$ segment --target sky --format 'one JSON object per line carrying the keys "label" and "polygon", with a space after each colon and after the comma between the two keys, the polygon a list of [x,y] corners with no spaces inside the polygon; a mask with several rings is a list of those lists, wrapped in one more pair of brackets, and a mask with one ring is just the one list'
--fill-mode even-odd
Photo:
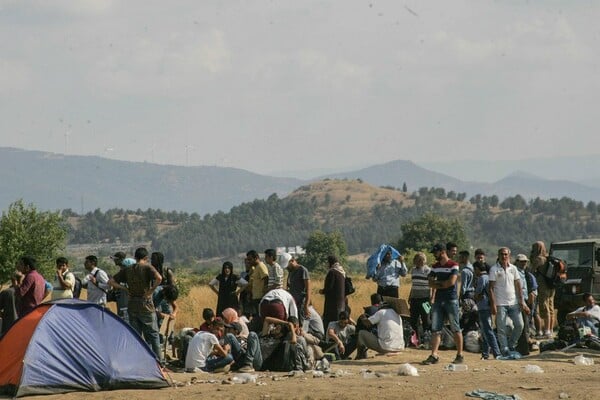
{"label": "sky", "polygon": [[340,170],[401,159],[422,162],[457,160],[513,160],[542,156],[597,154],[600,93],[600,2],[594,1],[361,1],[234,1],[196,1],[0,0],[0,146],[76,155],[96,155],[114,159],[192,166],[205,165],[240,168],[263,174],[299,176],[307,171]]}

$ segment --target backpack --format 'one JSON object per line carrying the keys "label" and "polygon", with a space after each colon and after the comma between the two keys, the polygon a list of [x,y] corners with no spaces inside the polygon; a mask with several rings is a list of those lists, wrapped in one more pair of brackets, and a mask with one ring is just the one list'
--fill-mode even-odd
{"label": "backpack", "polygon": [[80,278],[78,277],[73,273],[69,271],[68,273],[69,273],[73,274],[75,281],[74,287],[72,288],[73,298],[78,299],[80,298],[82,287],[82,282]]}
{"label": "backpack", "polygon": [[345,278],[345,288],[344,286],[345,292],[345,296],[351,295],[351,294],[355,293],[356,290],[353,284],[351,277],[347,276]]}
{"label": "backpack", "polygon": [[567,277],[566,270],[566,265],[565,261],[558,258],[552,256],[548,256],[545,268],[546,271],[544,275],[546,282],[550,287],[554,287],[565,282]]}
{"label": "backpack", "polygon": [[[110,287],[106,289],[101,288],[97,283],[95,284],[94,284],[97,288],[106,294],[106,302],[116,302],[117,300],[118,294],[118,290],[113,289],[115,288]],[[101,271],[98,267],[96,271],[94,274],[94,278],[97,278],[98,273]],[[111,275],[107,273],[107,274],[109,281],[112,277]]]}

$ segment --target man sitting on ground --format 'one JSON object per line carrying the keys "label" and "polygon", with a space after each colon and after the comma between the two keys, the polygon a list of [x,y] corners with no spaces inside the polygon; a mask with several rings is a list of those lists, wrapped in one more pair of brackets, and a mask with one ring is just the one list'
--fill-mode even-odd
{"label": "man sitting on ground", "polygon": [[582,297],[585,305],[566,315],[566,318],[570,320],[572,319],[576,320],[577,326],[590,328],[591,333],[595,336],[598,336],[599,332],[600,316],[600,306],[596,304],[594,297],[589,293],[585,293]]}
{"label": "man sitting on ground", "polygon": [[222,320],[214,320],[211,324],[211,332],[206,332],[202,331],[197,333],[190,342],[185,361],[186,372],[197,372],[201,371],[208,372],[225,372],[229,371],[229,366],[234,362],[233,357],[230,353],[230,345],[226,344],[222,347],[219,343],[219,338],[224,335],[224,324]]}
{"label": "man sitting on ground", "polygon": [[331,349],[331,352],[335,353],[337,359],[347,359],[356,348],[357,343],[356,334],[356,323],[351,319],[346,311],[339,312],[339,320],[330,322],[327,329],[327,338],[326,343],[334,345],[329,346],[328,350]]}
{"label": "man sitting on ground", "polygon": [[358,335],[357,354],[356,360],[366,358],[368,349],[372,349],[380,353],[389,353],[401,351],[405,348],[402,320],[399,314],[393,308],[382,308],[369,317],[364,314],[359,318],[362,324],[369,328],[375,325],[377,326],[377,335],[368,330],[361,330]]}

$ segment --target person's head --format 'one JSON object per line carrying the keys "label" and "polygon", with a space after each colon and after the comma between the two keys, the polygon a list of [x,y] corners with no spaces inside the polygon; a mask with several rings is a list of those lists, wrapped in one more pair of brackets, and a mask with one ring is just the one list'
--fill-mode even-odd
{"label": "person's head", "polygon": [[256,250],[251,250],[246,253],[246,259],[248,263],[251,266],[257,266],[260,260],[259,256]]}
{"label": "person's head", "polygon": [[87,257],[86,255],[84,262],[84,266],[87,271],[91,271],[96,267],[98,262],[98,258],[96,256],[92,255],[88,255]]}
{"label": "person's head", "polygon": [[498,254],[498,260],[501,265],[505,266],[509,264],[510,262],[510,255],[511,253],[509,248],[507,247],[501,247],[498,251],[497,256]]}
{"label": "person's head", "polygon": [[227,277],[228,277],[232,274],[233,270],[233,265],[231,262],[227,261],[222,264],[222,270],[221,272],[222,276]]}
{"label": "person's head", "polygon": [[136,261],[138,264],[142,261],[148,261],[148,250],[144,247],[140,247],[135,250],[134,258],[135,256]]}
{"label": "person's head", "polygon": [[542,257],[546,257],[548,254],[546,248],[546,247],[543,241],[536,241],[536,242],[532,244],[532,246],[530,256],[531,259],[541,256]]}
{"label": "person's head", "polygon": [[463,250],[458,253],[458,263],[461,265],[465,265],[470,262],[469,261],[470,255],[469,251],[465,250]]}
{"label": "person's head", "polygon": [[229,323],[233,322],[238,321],[238,312],[233,308],[229,307],[229,308],[224,309],[221,314],[223,319],[225,323]]}
{"label": "person's head", "polygon": [[210,327],[209,328],[210,332],[214,334],[217,338],[221,338],[223,336],[224,332],[224,324],[223,320],[216,318],[210,323]]}
{"label": "person's head", "polygon": [[162,293],[164,297],[164,298],[167,302],[172,303],[178,299],[178,290],[176,286],[172,285],[164,285],[162,288]]}
{"label": "person's head", "polygon": [[68,263],[68,259],[64,257],[58,257],[56,260],[56,269],[58,273],[64,273],[69,267]]}
{"label": "person's head", "polygon": [[426,255],[422,252],[416,252],[413,258],[413,263],[414,267],[421,267],[426,264],[427,260]]}
{"label": "person's head", "polygon": [[230,333],[234,335],[235,336],[239,336],[239,335],[242,331],[242,325],[238,322],[231,322],[229,323],[225,321],[224,322],[225,333]]}
{"label": "person's head", "polygon": [[524,270],[526,267],[529,260],[528,259],[526,255],[522,254],[518,254],[515,258],[515,263],[517,267],[521,270]]}
{"label": "person's head", "polygon": [[458,252],[458,247],[456,243],[452,242],[448,242],[446,245],[447,256],[451,259],[453,260],[457,258],[456,257]]}
{"label": "person's head", "polygon": [[487,274],[489,271],[489,266],[487,263],[480,261],[475,261],[473,264],[474,271],[477,277],[484,274]]}
{"label": "person's head", "polygon": [[337,256],[333,255],[329,255],[327,258],[327,260],[329,267],[333,267],[332,266],[339,262]]}
{"label": "person's head", "polygon": [[203,311],[202,316],[203,320],[210,323],[211,322],[215,319],[215,315],[214,311],[210,308],[204,308]]}
{"label": "person's head", "polygon": [[389,263],[392,259],[392,251],[390,250],[388,250],[385,254],[383,258],[383,261],[387,263]]}
{"label": "person's head", "polygon": [[441,262],[448,258],[446,247],[443,243],[438,243],[433,246],[431,252],[436,260],[436,261]]}
{"label": "person's head", "polygon": [[159,273],[162,273],[163,271],[164,258],[164,254],[160,252],[153,252],[151,255],[150,262],[151,260],[151,265],[155,267]]}
{"label": "person's head", "polygon": [[116,252],[113,256],[110,257],[117,266],[123,267],[123,259],[124,261],[126,257],[126,253],[121,251],[118,251],[120,252]]}
{"label": "person's head", "polygon": [[479,248],[475,250],[475,260],[484,263],[486,258],[486,256],[484,250],[480,248]]}
{"label": "person's head", "polygon": [[349,324],[349,315],[347,311],[343,311],[339,313],[338,322],[338,323],[342,329],[343,328],[347,325]]}
{"label": "person's head", "polygon": [[370,297],[371,305],[375,305],[383,303],[383,299],[381,295],[378,293],[373,293]]}
{"label": "person's head", "polygon": [[584,293],[582,297],[583,299],[583,301],[587,308],[588,307],[593,307],[595,304],[595,300],[592,294],[590,293]]}
{"label": "person's head", "polygon": [[21,256],[18,260],[16,264],[16,267],[18,271],[24,274],[26,274],[31,271],[37,269],[37,264],[36,259],[30,256]]}
{"label": "person's head", "polygon": [[270,265],[274,263],[276,259],[276,251],[273,249],[268,249],[264,251],[265,257],[265,262]]}
{"label": "person's head", "polygon": [[297,259],[292,255],[288,263],[287,269],[289,270],[293,270],[299,267],[300,264],[299,264]]}

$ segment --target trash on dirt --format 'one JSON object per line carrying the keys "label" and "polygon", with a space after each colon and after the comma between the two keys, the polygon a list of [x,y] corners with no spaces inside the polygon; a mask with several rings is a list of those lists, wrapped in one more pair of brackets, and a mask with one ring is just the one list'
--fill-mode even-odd
{"label": "trash on dirt", "polygon": [[401,365],[398,371],[398,375],[409,376],[419,376],[417,368],[408,363],[406,363]]}
{"label": "trash on dirt", "polygon": [[562,399],[567,399],[571,397],[565,392],[562,392],[559,394],[559,398]]}
{"label": "trash on dirt", "polygon": [[591,358],[586,357],[582,355],[578,355],[573,360],[575,365],[582,366],[589,366],[594,365],[594,360]]}
{"label": "trash on dirt", "polygon": [[485,399],[494,400],[523,400],[516,394],[510,395],[498,393],[480,389],[473,390],[475,391],[465,393],[466,396],[469,397]]}
{"label": "trash on dirt", "polygon": [[453,363],[446,365],[444,368],[444,370],[448,371],[459,372],[463,372],[468,370],[468,366],[465,364],[454,364]]}
{"label": "trash on dirt", "polygon": [[239,373],[234,375],[230,378],[231,382],[237,384],[256,383],[258,377],[256,374],[244,373]]}
{"label": "trash on dirt", "polygon": [[325,375],[323,371],[319,370],[315,370],[312,372],[313,378],[320,378],[324,376]]}
{"label": "trash on dirt", "polygon": [[524,367],[524,372],[527,373],[544,373],[544,370],[540,367],[537,365],[536,365],[529,364]]}

